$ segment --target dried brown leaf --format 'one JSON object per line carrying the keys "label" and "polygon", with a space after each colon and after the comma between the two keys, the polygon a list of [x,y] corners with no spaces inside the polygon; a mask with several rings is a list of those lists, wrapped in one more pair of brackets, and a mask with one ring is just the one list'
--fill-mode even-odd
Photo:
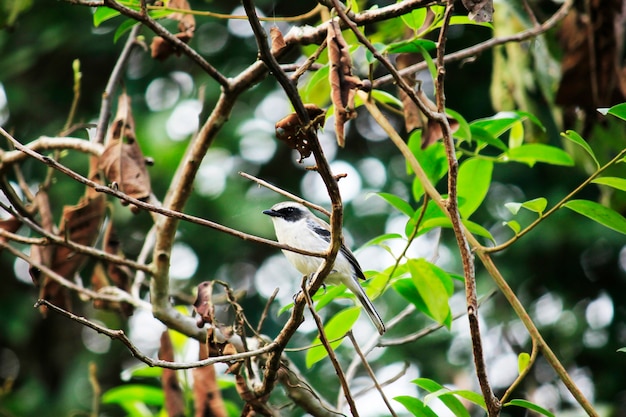
{"label": "dried brown leaf", "polygon": [[[407,93],[399,87],[398,92],[403,105],[403,109],[406,131],[411,133],[414,129],[422,127],[425,116]],[[396,65],[399,71],[423,60],[421,55],[413,53],[401,53],[396,58]],[[416,82],[415,75],[403,76],[403,78],[408,85],[414,89]]]}
{"label": "dried brown leaf", "polygon": [[[188,44],[194,34],[196,25],[195,18],[192,14],[181,12],[175,12],[167,16],[171,19],[179,21],[178,27],[179,33],[174,34],[175,37]],[[159,36],[155,36],[152,41],[151,46],[151,58],[159,60],[164,60],[173,54],[180,56],[180,51],[173,45],[170,42]],[[187,0],[170,0],[168,7],[181,10],[191,10],[190,6]]]}
{"label": "dried brown leaf", "polygon": [[329,75],[329,79],[331,90],[331,100],[335,108],[335,131],[337,138],[338,145],[342,147],[345,146],[345,141],[344,126],[347,121],[356,117],[356,113],[354,110],[354,98],[357,88],[361,88],[363,85],[362,81],[357,77],[352,75],[352,64],[347,43],[343,37],[337,20],[331,20],[328,25],[327,36],[327,46],[330,65]]}
{"label": "dried brown leaf", "polygon": [[271,48],[271,52],[274,56],[278,54],[286,47],[286,43],[280,30],[277,26],[273,26],[270,28]]}
{"label": "dried brown leaf", "polygon": [[[183,417],[186,415],[185,402],[182,389],[179,383],[176,370],[163,368],[161,380],[163,390],[165,398],[165,408],[169,417]],[[174,350],[168,330],[165,330],[161,336],[159,353],[158,354],[159,359],[172,362],[174,361]]]}
{"label": "dried brown leaf", "polygon": [[104,172],[109,181],[115,183],[120,190],[131,197],[141,200],[147,200],[151,192],[151,184],[144,157],[135,135],[135,125],[130,103],[130,99],[126,94],[122,94],[118,101],[118,110],[115,119],[110,127],[104,151],[99,160],[99,166]]}
{"label": "dried brown leaf", "polygon": [[[306,132],[307,130],[295,112],[288,115],[276,123],[275,127],[277,138],[287,144],[289,148],[297,150],[300,154],[300,162],[312,154],[310,149]],[[325,123],[325,111],[313,104],[306,104],[304,105],[312,125],[315,129],[319,129]]]}
{"label": "dried brown leaf", "polygon": [[199,328],[203,327],[205,323],[212,324],[214,320],[214,306],[212,302],[212,293],[213,287],[211,281],[204,281],[197,286],[197,298],[193,305],[194,309],[198,315],[197,320],[197,325]]}
{"label": "dried brown leaf", "polygon": [[494,11],[493,0],[462,0],[463,5],[469,12],[468,17],[478,23],[487,22],[493,21],[493,15]]}
{"label": "dried brown leaf", "polygon": [[[443,131],[440,123],[434,120],[426,118],[426,123],[422,125],[423,127],[421,141],[421,148],[424,149],[443,137]],[[416,94],[420,100],[422,102],[431,110],[436,113],[437,107],[426,95],[420,87],[416,92]],[[446,114],[447,120],[450,126],[450,133],[453,133],[457,131],[459,127],[458,121]]]}
{"label": "dried brown leaf", "polygon": [[[217,381],[217,376],[214,365],[210,365],[199,368],[194,368],[192,372],[194,384],[193,387],[193,392],[195,415],[197,417],[213,416],[216,417],[226,417],[227,413],[225,407]],[[209,349],[207,343],[201,343],[200,346],[198,359],[203,360],[209,358]]]}
{"label": "dried brown leaf", "polygon": [[[0,229],[2,229],[6,231],[11,233],[15,233],[20,227],[23,223],[18,219],[12,216],[12,217],[0,221]],[[6,238],[0,236],[0,241],[4,243],[5,241],[6,243]]]}

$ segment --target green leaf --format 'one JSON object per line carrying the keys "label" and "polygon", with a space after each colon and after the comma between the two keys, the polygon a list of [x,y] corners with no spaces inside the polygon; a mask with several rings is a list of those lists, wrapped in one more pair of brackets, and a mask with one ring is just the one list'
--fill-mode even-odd
{"label": "green leaf", "polygon": [[[422,225],[420,227],[420,235],[433,228],[438,227],[452,228],[452,225],[450,221],[447,217],[438,217],[423,221]],[[467,219],[463,219],[462,222],[463,224],[472,234],[484,237],[494,242],[494,239],[490,232],[482,226]]]}
{"label": "green leaf", "polygon": [[385,48],[384,52],[391,54],[394,53],[421,53],[425,50],[426,51],[434,50],[436,48],[436,44],[434,41],[425,39],[411,39],[413,40],[404,41],[390,44]]}
{"label": "green leaf", "polygon": [[[465,16],[451,16],[449,25],[471,25],[482,26],[487,27],[493,29],[493,25],[488,22],[477,22],[473,20],[469,19],[469,17]],[[443,21],[441,21],[434,25],[432,29],[437,29],[443,25]]]}
{"label": "green leaf", "polygon": [[580,214],[589,218],[606,227],[614,230],[622,234],[626,234],[626,218],[615,211],[598,203],[587,200],[571,200],[564,204],[564,206]]}
{"label": "green leaf", "polygon": [[300,91],[304,102],[309,103],[313,103],[321,107],[323,107],[328,104],[330,93],[330,85],[328,80],[329,72],[329,66],[325,64],[325,66],[314,72],[310,79],[300,88]]}
{"label": "green leaf", "polygon": [[420,417],[437,417],[437,414],[435,413],[419,399],[414,397],[408,396],[399,396],[392,398],[396,401],[403,405],[413,416]]}
{"label": "green leaf", "polygon": [[[358,318],[361,310],[361,308],[357,306],[344,309],[331,318],[329,322],[324,326],[324,330],[329,341],[343,337],[350,329],[351,329]],[[309,368],[327,356],[325,346],[319,345],[308,350],[306,356],[306,366]],[[343,341],[345,339],[341,339],[334,342],[330,343],[332,350],[336,349]],[[318,336],[312,344],[319,344],[320,340]]]}
{"label": "green leaf", "polygon": [[113,40],[115,44],[126,32],[127,32],[132,29],[135,25],[140,24],[136,21],[131,19],[127,19],[121,24],[119,26],[116,30],[114,34],[114,38]]}
{"label": "green leaf", "polygon": [[534,199],[521,203],[511,202],[503,204],[512,214],[517,215],[520,209],[523,208],[540,214],[544,211],[547,206],[547,200],[542,197]]}
{"label": "green leaf", "polygon": [[[385,91],[373,89],[371,92],[371,95],[377,102],[394,106],[402,109],[402,102],[395,96]],[[355,108],[357,100],[361,100],[358,94],[355,98]]]}
{"label": "green leaf", "polygon": [[120,15],[120,12],[110,8],[102,6],[103,7],[97,7],[93,15],[93,23],[94,27],[98,27],[104,22]]}
{"label": "green leaf", "polygon": [[509,221],[503,222],[503,224],[509,227],[516,235],[521,231],[521,227],[519,223],[516,221],[513,220]]}
{"label": "green leaf", "polygon": [[139,402],[151,405],[163,406],[164,400],[164,394],[161,388],[157,388],[152,386],[136,384],[129,384],[112,388],[103,394],[102,401],[105,404],[122,404],[132,402]]}
{"label": "green leaf", "polygon": [[505,152],[509,149],[506,144],[487,130],[480,126],[474,125],[470,123],[470,127],[472,138],[475,141],[480,144],[484,144],[492,146]]}
{"label": "green leaf", "polygon": [[[366,60],[370,65],[377,63],[377,59],[373,53],[367,48],[363,47],[363,48],[365,50],[365,54]],[[377,51],[382,54],[384,52],[387,45],[379,42],[376,42],[372,44]]]}
{"label": "green leaf", "polygon": [[313,299],[315,303],[315,310],[320,311],[324,307],[329,304],[337,298],[343,295],[346,291],[346,287],[342,285],[337,285],[335,286],[327,287],[326,290],[321,290],[316,293]]}
{"label": "green leaf", "polygon": [[621,119],[626,121],[626,103],[622,103],[612,107],[608,110],[608,114],[610,114]]}
{"label": "green leaf", "polygon": [[536,412],[549,417],[555,417],[553,413],[542,407],[526,400],[519,399],[515,399],[503,404],[503,407],[514,406],[522,407]]}
{"label": "green leaf", "polygon": [[[421,149],[421,129],[413,132],[409,137],[408,145],[414,155],[424,170],[430,182],[434,185],[447,173],[448,167],[444,146],[442,142],[438,141],[425,149]],[[424,193],[423,187],[416,177],[413,184],[413,197],[417,202],[421,199]],[[413,171],[407,161],[407,172],[412,175]]]}
{"label": "green leaf", "polygon": [[458,417],[470,417],[469,413],[460,401],[449,392],[451,391],[434,381],[426,378],[419,378],[411,382],[432,393],[432,397],[429,395],[424,398],[424,403],[427,404],[433,398],[438,398]]}
{"label": "green leaf", "polygon": [[593,151],[587,142],[576,132],[572,130],[568,130],[565,132],[561,132],[561,136],[571,141],[579,146],[585,150],[591,157],[595,163],[597,167],[601,167]]}
{"label": "green leaf", "polygon": [[626,179],[617,177],[598,177],[591,181],[594,183],[608,186],[622,191],[626,191]]}
{"label": "green leaf", "polygon": [[574,162],[570,155],[561,149],[553,146],[542,144],[528,144],[509,150],[504,154],[504,159],[527,164],[532,167],[536,162],[541,162],[553,165],[568,166],[573,166]]}
{"label": "green leaf", "polygon": [[491,183],[493,167],[493,162],[482,158],[469,158],[462,162],[459,168],[458,176],[457,191],[459,199],[463,199],[463,203],[459,205],[459,210],[462,218],[469,218],[481,204],[486,196]]}
{"label": "green leaf", "polygon": [[527,352],[523,352],[518,355],[518,373],[521,375],[528,367],[530,363],[530,356]]}
{"label": "green leaf", "polygon": [[626,347],[621,347],[623,348],[619,348],[617,351],[617,352],[626,353]]}
{"label": "green leaf", "polygon": [[380,192],[373,194],[380,197],[393,207],[402,213],[406,214],[407,216],[412,217],[415,211],[410,205],[410,204],[394,194]]}
{"label": "green leaf", "polygon": [[367,242],[361,246],[362,248],[370,246],[380,245],[383,242],[394,239],[403,239],[402,235],[395,233],[387,233],[389,234],[384,234],[376,237]]}
{"label": "green leaf", "polygon": [[513,115],[510,113],[499,113],[494,116],[486,118],[476,120],[470,123],[470,126],[475,126],[483,129],[488,132],[495,137],[499,137],[500,136],[512,128],[512,127],[516,122],[520,121],[520,117],[505,117]]}
{"label": "green leaf", "polygon": [[471,129],[468,123],[464,117],[459,113],[451,109],[446,108],[445,113],[449,116],[455,119],[459,124],[457,131],[453,133],[453,137],[459,139],[463,141],[471,142],[472,138],[472,134]]}
{"label": "green leaf", "polygon": [[408,301],[412,303],[418,310],[429,316],[430,314],[425,302],[417,290],[411,278],[402,278],[393,282],[392,286],[396,292]]}
{"label": "green leaf", "polygon": [[440,268],[422,259],[409,259],[407,262],[412,280],[418,292],[424,301],[431,317],[440,324],[444,324],[445,320],[450,314],[450,309],[448,301],[449,295],[448,290],[442,281],[452,282],[451,278]]}
{"label": "green leaf", "polygon": [[516,121],[511,127],[509,137],[509,148],[514,148],[518,147],[522,145],[524,141],[524,129],[522,121]]}
{"label": "green leaf", "polygon": [[463,398],[477,405],[486,411],[486,405],[484,399],[481,394],[472,391],[466,390],[450,390],[450,393]]}
{"label": "green leaf", "polygon": [[418,8],[420,9],[415,9],[411,11],[411,12],[401,16],[403,22],[410,28],[415,32],[420,29],[424,22],[426,17],[427,12],[427,8]]}

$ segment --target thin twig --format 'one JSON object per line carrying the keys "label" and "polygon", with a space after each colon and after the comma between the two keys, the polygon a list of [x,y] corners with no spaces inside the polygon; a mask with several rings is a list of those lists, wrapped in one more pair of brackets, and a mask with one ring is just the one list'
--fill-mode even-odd
{"label": "thin twig", "polygon": [[128,349],[134,357],[152,367],[157,367],[178,370],[197,368],[215,364],[216,363],[230,363],[243,360],[270,352],[276,347],[274,343],[268,344],[261,348],[246,352],[207,358],[203,360],[187,362],[176,362],[154,359],[141,352],[128,338],[123,330],[113,330],[91,321],[82,316],[78,316],[51,303],[46,300],[39,299],[34,307],[45,305],[53,311],[111,338],[112,339],[121,341]]}
{"label": "thin twig", "polygon": [[294,194],[288,192],[274,185],[252,175],[248,174],[244,172],[239,172],[239,175],[255,182],[262,186],[267,188],[290,199],[320,212],[330,218],[331,213],[323,207],[310,202]]}
{"label": "thin twig", "polygon": [[103,93],[98,121],[95,134],[93,138],[92,142],[102,145],[104,140],[111,114],[112,104],[114,99],[115,91],[122,77],[122,75],[134,46],[137,46],[137,36],[141,28],[141,25],[135,25],[131,30],[121,53],[115,64]]}
{"label": "thin twig", "polygon": [[373,382],[375,387],[379,393],[392,416],[397,417],[397,415],[392,407],[390,402],[384,392],[375,375],[375,374],[365,356],[361,350],[353,334],[352,330],[348,331],[348,336],[354,348],[364,367],[368,373]]}
{"label": "thin twig", "polygon": [[359,415],[357,408],[344,372],[330,343],[324,330],[324,326],[320,317],[317,313],[310,295],[306,287],[306,277],[303,281],[302,290],[308,307],[318,329],[319,338],[326,351],[340,382],[344,397],[349,407],[353,417],[358,417]]}

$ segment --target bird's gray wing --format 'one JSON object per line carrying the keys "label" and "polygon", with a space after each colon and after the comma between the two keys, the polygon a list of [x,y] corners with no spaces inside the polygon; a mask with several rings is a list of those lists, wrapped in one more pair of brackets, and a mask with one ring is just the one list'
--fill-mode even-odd
{"label": "bird's gray wing", "polygon": [[[366,278],[357,260],[351,251],[342,243],[340,248],[340,252],[349,262],[352,266],[355,272],[355,275],[360,279],[365,280]],[[326,229],[321,227],[314,223],[310,224],[313,231],[325,241],[330,244],[331,236],[331,232]]]}

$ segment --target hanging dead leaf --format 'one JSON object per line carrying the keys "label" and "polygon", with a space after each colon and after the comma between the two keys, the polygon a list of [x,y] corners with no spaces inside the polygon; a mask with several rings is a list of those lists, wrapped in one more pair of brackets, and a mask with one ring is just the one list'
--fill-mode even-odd
{"label": "hanging dead leaf", "polygon": [[[193,392],[195,415],[197,417],[211,416],[218,417],[226,417],[227,415],[224,402],[217,381],[217,376],[214,364],[202,367],[192,369],[193,382]],[[200,343],[199,355],[198,359],[203,360],[209,358],[209,349],[207,343]]]}
{"label": "hanging dead leaf", "polygon": [[[175,370],[166,368],[163,368],[161,380],[163,391],[165,398],[165,408],[169,417],[183,417],[186,415],[184,395]],[[168,329],[161,334],[161,342],[158,356],[160,360],[174,362],[174,350]]]}
{"label": "hanging dead leaf", "polygon": [[[278,139],[286,143],[290,148],[298,151],[300,155],[299,162],[311,155],[311,151],[306,132],[307,130],[304,126],[295,112],[288,115],[276,123],[275,127],[276,131],[276,135]],[[312,125],[316,130],[323,126],[325,121],[325,111],[313,104],[306,104],[304,105]]]}
{"label": "hanging dead leaf", "polygon": [[117,114],[109,130],[104,150],[99,161],[99,166],[104,172],[108,180],[116,184],[120,190],[131,197],[144,201],[149,198],[151,191],[151,184],[144,157],[135,135],[135,124],[131,109],[130,99],[125,93],[119,96]]}
{"label": "hanging dead leaf", "polygon": [[347,121],[356,117],[356,113],[354,109],[354,97],[357,89],[364,86],[363,82],[357,77],[352,74],[352,64],[347,43],[343,37],[337,20],[331,20],[328,25],[327,34],[327,46],[330,65],[329,75],[329,79],[331,90],[331,100],[334,106],[335,116],[335,131],[337,138],[338,145],[344,148],[345,144],[344,126]]}
{"label": "hanging dead leaf", "polygon": [[270,28],[271,48],[271,53],[274,55],[280,54],[286,46],[286,44],[282,34],[280,30],[277,26],[273,26]]}
{"label": "hanging dead leaf", "polygon": [[[420,111],[420,114],[423,116],[422,121],[422,136],[421,147],[423,150],[440,139],[444,136],[441,124],[435,120],[429,119]],[[421,88],[417,88],[416,93],[421,102],[422,102],[431,110],[436,113],[437,107],[426,95]],[[455,133],[459,128],[459,123],[457,120],[446,114],[447,121],[450,127],[450,134]]]}
{"label": "hanging dead leaf", "polygon": [[[2,229],[6,231],[11,233],[15,233],[20,227],[23,223],[18,219],[12,216],[10,218],[3,220],[0,221],[0,229]],[[0,241],[4,243],[5,241],[6,243],[6,238],[0,236]]]}
{"label": "hanging dead leaf", "polygon": [[[35,195],[34,204],[36,206],[40,219],[41,227],[48,232],[54,234],[54,223],[49,200],[47,192],[43,190],[39,190]],[[51,262],[54,250],[54,246],[46,246],[32,245],[30,256],[33,262],[47,267],[51,267]],[[41,271],[36,267],[30,264],[29,270],[33,283],[37,286],[43,285],[41,274]],[[43,312],[46,308],[43,304],[40,308]]]}
{"label": "hanging dead leaf", "polygon": [[[403,105],[403,111],[406,131],[410,133],[415,129],[422,127],[422,122],[423,114],[419,109],[415,103],[404,90],[398,87],[398,93]],[[414,53],[400,53],[396,58],[396,65],[399,71],[422,61],[421,55]],[[409,76],[403,76],[403,78],[408,85],[413,88],[416,84],[416,80],[414,75]]]}
{"label": "hanging dead leaf", "polygon": [[[193,36],[195,31],[195,17],[189,13],[185,13],[181,11],[172,13],[168,17],[179,22],[178,26],[179,32],[173,35],[185,43],[189,43]],[[181,51],[171,43],[160,36],[155,36],[151,44],[151,58],[163,61],[173,54],[180,56]],[[173,9],[184,10],[191,10],[190,6],[187,0],[170,0],[168,6]]]}
{"label": "hanging dead leaf", "polygon": [[204,281],[197,286],[197,298],[193,305],[194,309],[198,315],[197,320],[197,325],[199,328],[203,327],[205,323],[212,324],[214,316],[214,307],[212,301],[212,293],[213,287],[211,281]]}
{"label": "hanging dead leaf", "polygon": [[494,11],[493,0],[462,0],[463,5],[469,12],[468,17],[472,20],[478,23],[489,22],[493,21],[493,15]]}

